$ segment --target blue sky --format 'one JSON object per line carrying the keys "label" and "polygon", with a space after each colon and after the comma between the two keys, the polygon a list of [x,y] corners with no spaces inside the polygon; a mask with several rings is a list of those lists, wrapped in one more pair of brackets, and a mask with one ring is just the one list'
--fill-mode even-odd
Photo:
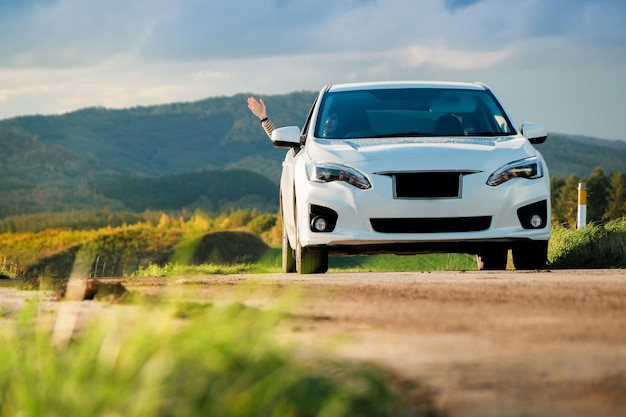
{"label": "blue sky", "polygon": [[[1,0],[0,15],[0,119],[30,114],[56,114],[92,106],[119,108],[184,101],[249,92],[259,96],[305,90],[317,91],[328,83],[360,81],[420,79],[486,82],[502,100],[517,122],[530,121],[546,124],[549,131],[626,140],[626,0],[173,0]],[[242,111],[249,111],[242,101]],[[271,99],[267,103],[271,115]]]}

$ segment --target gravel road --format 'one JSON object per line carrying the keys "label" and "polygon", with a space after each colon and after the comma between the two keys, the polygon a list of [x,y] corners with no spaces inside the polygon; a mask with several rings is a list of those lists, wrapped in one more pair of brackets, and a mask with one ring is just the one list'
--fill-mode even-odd
{"label": "gravel road", "polygon": [[298,301],[293,309],[299,318],[290,330],[305,344],[324,346],[331,340],[335,352],[353,359],[373,361],[407,377],[423,382],[433,389],[436,404],[442,415],[451,417],[568,416],[626,416],[626,270],[561,270],[540,272],[507,271],[503,272],[332,273],[321,275],[270,274],[266,275],[204,277],[202,290],[194,293],[194,297],[223,301],[235,299],[262,306],[280,299],[279,295],[296,292]]}
{"label": "gravel road", "polygon": [[[168,297],[222,303],[237,301],[265,308],[291,300],[288,308],[296,317],[288,322],[285,334],[305,346],[332,350],[333,354],[359,360],[373,361],[407,378],[419,381],[429,387],[440,415],[450,417],[503,417],[542,416],[551,417],[626,416],[626,270],[559,270],[555,271],[356,273],[331,273],[320,275],[268,274],[110,280],[123,283],[129,291],[160,294]],[[16,297],[11,289],[0,288],[0,301]]]}

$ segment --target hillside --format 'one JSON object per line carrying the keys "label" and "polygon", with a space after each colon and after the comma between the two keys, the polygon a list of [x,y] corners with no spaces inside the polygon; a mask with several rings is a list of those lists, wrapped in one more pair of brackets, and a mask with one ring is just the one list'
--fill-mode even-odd
{"label": "hillside", "polygon": [[583,136],[549,133],[548,140],[543,144],[536,146],[545,158],[552,176],[565,178],[572,174],[582,178],[590,175],[595,168],[600,167],[607,173],[614,171],[626,172],[626,141],[613,141]]}
{"label": "hillside", "polygon": [[[257,119],[247,110],[247,93],[234,96],[212,98],[190,103],[181,103],[116,110],[101,108],[89,108],[58,116],[27,116],[0,121],[0,128],[16,130],[34,136],[47,147],[59,146],[85,158],[94,158],[116,171],[129,176],[160,176],[208,169],[225,168],[232,164],[238,164],[252,157],[262,157],[256,161],[282,161],[284,151],[274,149],[269,142]],[[277,125],[302,125],[315,97],[313,93],[297,92],[286,95],[267,97],[273,118]],[[249,169],[268,175],[267,167],[256,164],[246,164]]]}
{"label": "hillside", "polygon": [[[100,209],[140,211],[149,209],[160,210],[192,209],[223,210],[230,208],[256,208],[270,211],[277,210],[279,167],[286,151],[272,147],[258,121],[246,108],[247,93],[229,97],[216,97],[189,103],[176,103],[117,110],[101,108],[90,108],[55,116],[24,116],[0,121],[0,214],[0,218],[18,214]],[[550,133],[548,141],[538,147],[546,159],[553,177],[566,177],[573,173],[582,178],[599,166],[607,173],[614,171],[626,172],[626,142],[554,133]],[[294,92],[287,95],[263,96],[275,125],[302,125],[316,96],[315,92]]]}

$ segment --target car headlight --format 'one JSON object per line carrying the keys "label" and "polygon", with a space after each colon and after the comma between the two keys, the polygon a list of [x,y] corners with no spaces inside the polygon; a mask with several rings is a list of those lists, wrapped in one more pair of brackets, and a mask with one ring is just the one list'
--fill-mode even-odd
{"label": "car headlight", "polygon": [[371,188],[371,184],[365,175],[354,168],[340,164],[324,162],[308,161],[306,164],[307,177],[309,181],[325,183],[335,181],[342,181],[347,183],[360,189],[367,189]]}
{"label": "car headlight", "polygon": [[514,178],[519,178],[534,179],[543,177],[543,168],[540,160],[536,157],[532,157],[512,162],[500,168],[491,174],[485,184],[492,186],[496,186]]}

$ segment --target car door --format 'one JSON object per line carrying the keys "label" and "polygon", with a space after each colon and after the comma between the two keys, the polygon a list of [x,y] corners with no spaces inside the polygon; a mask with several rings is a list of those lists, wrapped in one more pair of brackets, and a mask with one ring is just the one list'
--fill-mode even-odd
{"label": "car door", "polygon": [[316,99],[312,105],[301,133],[301,142],[300,146],[293,147],[287,153],[283,162],[282,168],[280,188],[280,197],[281,213],[283,217],[283,224],[290,242],[291,246],[295,248],[296,242],[296,226],[295,221],[296,217],[295,206],[295,187],[294,182],[295,174],[294,170],[296,166],[296,160],[301,154],[305,145],[306,135],[307,137],[312,121],[312,114],[318,100]]}

